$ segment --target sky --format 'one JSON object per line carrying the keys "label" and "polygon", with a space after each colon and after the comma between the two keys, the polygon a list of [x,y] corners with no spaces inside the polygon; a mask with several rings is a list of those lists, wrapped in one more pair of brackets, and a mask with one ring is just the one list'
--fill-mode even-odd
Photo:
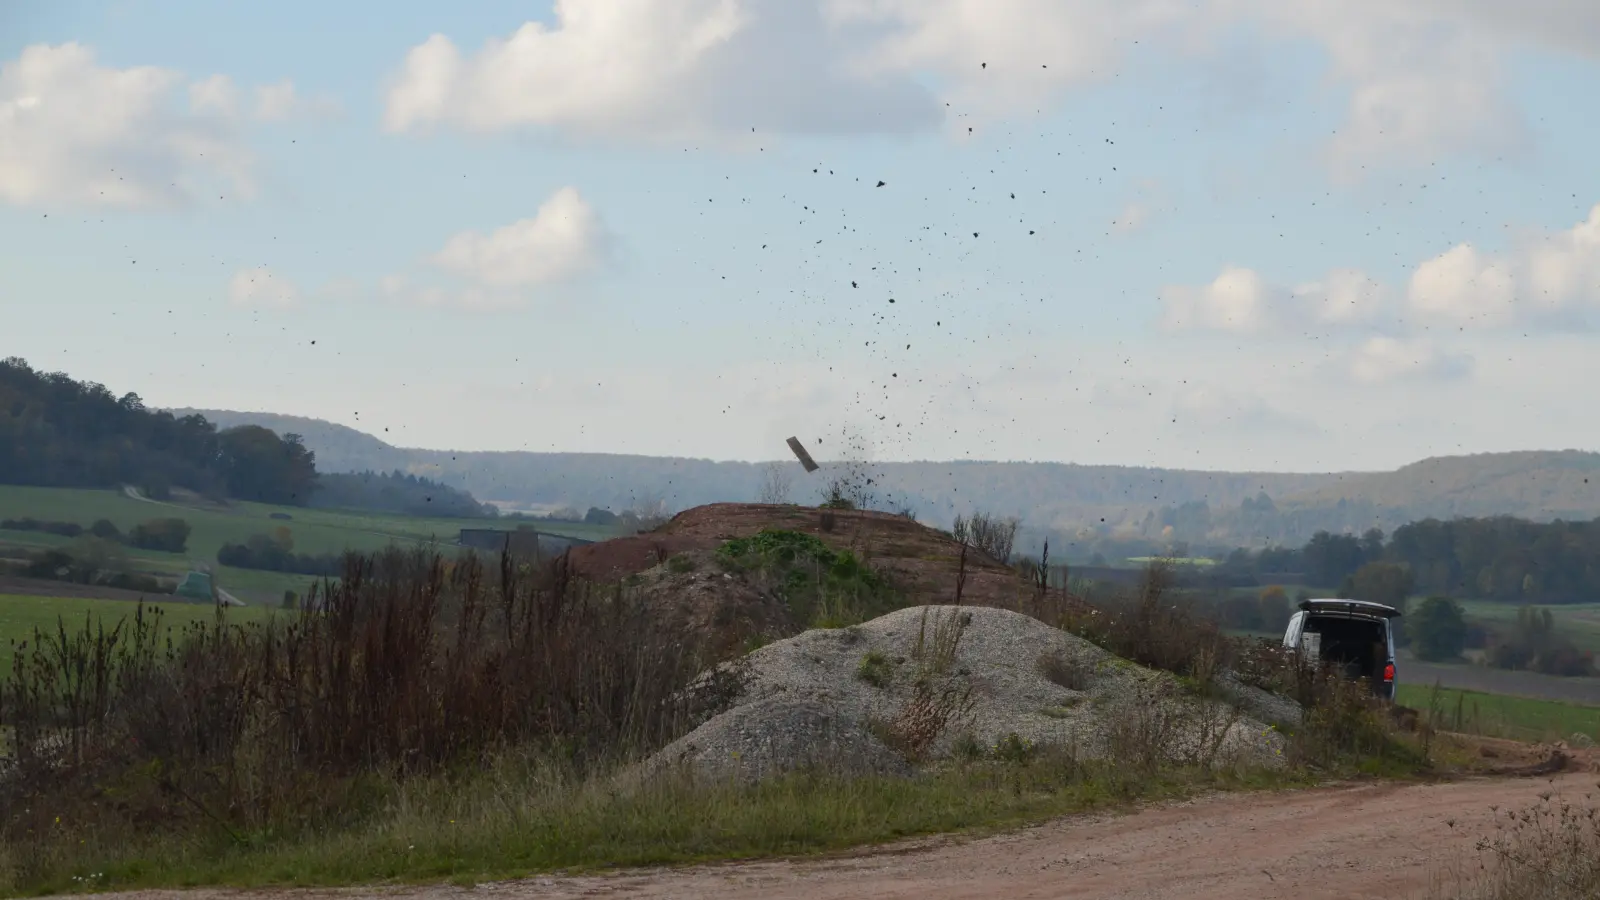
{"label": "sky", "polygon": [[780,459],[795,434],[820,458],[1028,460],[1226,470],[1337,471],[1391,468],[1429,456],[1525,449],[1597,449],[1600,425],[1587,392],[1600,368],[1600,5],[1584,0],[866,0],[487,0],[475,4],[0,0],[0,354],[138,395],[150,406],[267,411],[329,419],[413,448],[634,453],[748,460]]}

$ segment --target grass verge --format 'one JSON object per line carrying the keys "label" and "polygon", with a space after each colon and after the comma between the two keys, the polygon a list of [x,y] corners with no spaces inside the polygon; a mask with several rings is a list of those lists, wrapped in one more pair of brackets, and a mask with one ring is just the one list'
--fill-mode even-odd
{"label": "grass verge", "polygon": [[120,846],[84,847],[69,865],[30,885],[5,885],[9,893],[194,886],[339,885],[429,881],[482,882],[540,873],[827,853],[921,835],[997,830],[1068,814],[1192,796],[1203,791],[1275,788],[1310,783],[1303,775],[1180,770],[1134,776],[1107,768],[1087,768],[1045,753],[1021,764],[992,759],[946,769],[920,778],[841,778],[818,774],[795,775],[750,787],[694,784],[671,779],[633,790],[612,779],[581,782],[551,763],[508,760],[468,779],[437,778],[392,785],[378,811],[358,828],[307,829],[296,835],[248,835],[237,841],[222,833]]}

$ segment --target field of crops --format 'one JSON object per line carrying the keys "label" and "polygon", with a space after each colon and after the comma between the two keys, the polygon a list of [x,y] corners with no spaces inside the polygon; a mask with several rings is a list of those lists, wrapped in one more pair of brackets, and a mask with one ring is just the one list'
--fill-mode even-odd
{"label": "field of crops", "polygon": [[[120,621],[136,613],[139,604],[129,601],[55,597],[23,596],[0,594],[0,677],[10,670],[15,644],[32,640],[35,631],[55,632],[63,625],[70,631],[81,629],[87,621],[111,630]],[[163,629],[180,629],[193,623],[215,621],[217,609],[209,604],[170,602],[145,605],[145,615],[158,615]],[[223,610],[223,615],[230,621],[260,621],[275,614],[269,609],[247,607]]]}
{"label": "field of crops", "polygon": [[[192,527],[186,554],[170,554],[129,548],[127,554],[143,570],[178,575],[200,563],[215,567],[218,585],[240,596],[266,602],[290,589],[303,593],[314,579],[307,576],[215,566],[216,554],[224,543],[244,543],[253,535],[269,533],[282,526],[290,531],[296,553],[319,555],[349,550],[374,551],[393,544],[416,546],[434,542],[453,546],[461,528],[516,527],[492,520],[431,518],[237,503],[224,508],[187,506],[136,499],[113,490],[59,489],[0,485],[0,519],[34,518],[43,521],[71,522],[86,527],[99,519],[107,519],[125,533],[140,522],[163,517],[183,518]],[[39,532],[0,530],[0,545],[29,550],[68,544],[68,538]],[[597,541],[614,536],[613,528],[573,524],[537,523],[541,531]]]}
{"label": "field of crops", "polygon": [[[1569,638],[1582,649],[1600,652],[1600,603],[1588,604],[1555,605],[1541,607],[1550,611],[1557,632]],[[1506,625],[1515,621],[1519,608],[1518,604],[1475,600],[1460,601],[1468,619],[1490,625]]]}
{"label": "field of crops", "polygon": [[1438,727],[1460,732],[1529,741],[1554,740],[1571,740],[1575,734],[1585,735],[1591,740],[1600,739],[1600,708],[1557,701],[1446,688],[1435,688],[1429,684],[1400,684],[1398,702],[1418,710],[1433,711]]}

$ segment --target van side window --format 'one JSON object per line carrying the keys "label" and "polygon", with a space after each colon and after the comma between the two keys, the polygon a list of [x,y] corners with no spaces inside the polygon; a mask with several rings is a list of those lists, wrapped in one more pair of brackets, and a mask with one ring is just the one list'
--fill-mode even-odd
{"label": "van side window", "polygon": [[1301,611],[1293,614],[1287,628],[1284,642],[1286,646],[1291,648],[1298,647],[1307,613]]}

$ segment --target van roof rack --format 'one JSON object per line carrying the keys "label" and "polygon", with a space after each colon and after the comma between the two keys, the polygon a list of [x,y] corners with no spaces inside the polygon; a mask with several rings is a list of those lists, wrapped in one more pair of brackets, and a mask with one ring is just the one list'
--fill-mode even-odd
{"label": "van roof rack", "polygon": [[1299,602],[1299,609],[1306,612],[1338,613],[1386,618],[1402,617],[1403,613],[1394,607],[1368,601],[1334,598],[1328,599],[1310,599]]}

